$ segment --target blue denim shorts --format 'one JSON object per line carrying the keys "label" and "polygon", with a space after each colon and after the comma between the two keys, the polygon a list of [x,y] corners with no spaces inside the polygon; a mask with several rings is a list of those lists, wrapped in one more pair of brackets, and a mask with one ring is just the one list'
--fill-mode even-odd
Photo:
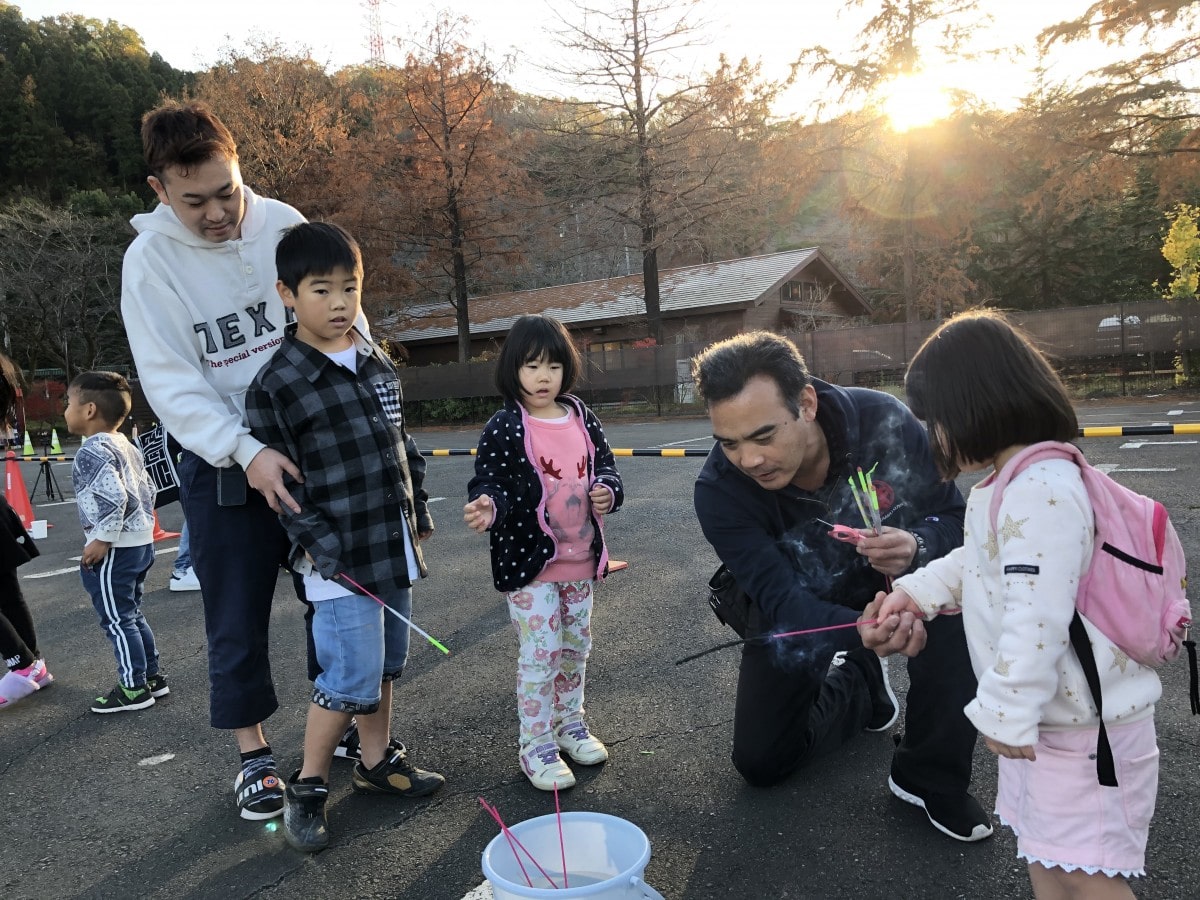
{"label": "blue denim shorts", "polygon": [[[315,601],[312,628],[317,659],[323,671],[315,678],[312,700],[318,705],[335,711],[368,714],[378,710],[381,683],[399,678],[405,666],[409,644],[409,626],[368,597],[350,594],[340,597]],[[407,617],[411,616],[411,589],[405,589],[387,598],[389,606]]]}

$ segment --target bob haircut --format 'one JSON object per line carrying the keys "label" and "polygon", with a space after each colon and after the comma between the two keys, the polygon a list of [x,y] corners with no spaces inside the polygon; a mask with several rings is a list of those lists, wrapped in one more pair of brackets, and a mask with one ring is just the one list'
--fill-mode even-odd
{"label": "bob haircut", "polygon": [[338,266],[353,274],[361,281],[364,274],[360,247],[349,233],[336,224],[324,222],[302,222],[284,229],[276,250],[277,278],[295,295],[302,280],[311,275],[328,275]]}
{"label": "bob haircut", "polygon": [[561,393],[570,393],[582,368],[581,357],[565,327],[555,319],[542,315],[523,315],[516,320],[504,341],[498,359],[495,377],[496,387],[506,402],[520,402],[523,395],[519,377],[520,369],[525,363],[538,360],[544,355],[552,362],[561,364],[563,368]]}
{"label": "bob haircut", "polygon": [[169,102],[147,112],[142,118],[141,133],[144,157],[150,174],[161,180],[165,171],[176,166],[186,172],[193,167],[215,158],[225,158],[236,161],[238,157],[236,144],[230,132],[205,103],[195,102],[185,105]]}
{"label": "bob haircut", "polygon": [[77,391],[80,402],[95,404],[101,420],[107,425],[114,428],[118,427],[128,415],[132,406],[132,396],[130,387],[126,379],[118,373],[106,371],[90,371],[79,374],[70,383],[69,388]]}
{"label": "bob haircut", "polygon": [[996,311],[980,310],[960,314],[943,323],[925,340],[909,364],[904,384],[911,411],[928,426],[935,461],[945,478],[953,478],[960,473],[959,460],[982,464],[1008,447],[1052,440],[1066,443],[1078,437],[1078,421],[1062,381],[1029,336]]}
{"label": "bob haircut", "polygon": [[800,398],[804,388],[812,382],[803,355],[791,340],[771,332],[756,331],[742,334],[710,345],[692,360],[691,372],[698,392],[708,408],[740,393],[752,378],[763,376],[774,381],[787,408],[796,417],[800,416]]}

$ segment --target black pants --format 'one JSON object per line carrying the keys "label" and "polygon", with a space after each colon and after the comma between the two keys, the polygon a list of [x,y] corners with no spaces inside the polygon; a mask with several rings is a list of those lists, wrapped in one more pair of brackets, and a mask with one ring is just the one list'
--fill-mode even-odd
{"label": "black pants", "polygon": [[[24,599],[16,571],[2,571],[0,575],[0,657],[14,668],[25,668],[32,664],[39,656],[35,629],[29,609]],[[0,675],[4,674],[4,668],[0,666]]]}
{"label": "black pants", "polygon": [[[865,674],[856,665],[846,664],[827,672],[832,648],[800,660],[795,654],[781,658],[777,647],[747,644],[743,650],[735,709],[733,763],[747,781],[759,787],[778,783],[808,762],[833,751],[864,729],[871,715],[871,698]],[[924,793],[965,793],[970,781],[976,732],[962,710],[975,695],[976,682],[966,646],[961,616],[942,616],[926,624],[929,637],[925,651],[907,662],[910,681],[903,738],[894,755],[892,766],[908,786]],[[892,666],[903,658],[892,656]]]}
{"label": "black pants", "polygon": [[194,569],[201,585],[207,635],[210,688],[210,721],[214,728],[233,729],[260,724],[278,708],[268,653],[268,630],[274,592],[282,564],[286,559],[289,543],[285,530],[260,493],[249,489],[244,506],[219,506],[217,502],[217,469],[185,450],[178,466],[181,502],[188,525]]}

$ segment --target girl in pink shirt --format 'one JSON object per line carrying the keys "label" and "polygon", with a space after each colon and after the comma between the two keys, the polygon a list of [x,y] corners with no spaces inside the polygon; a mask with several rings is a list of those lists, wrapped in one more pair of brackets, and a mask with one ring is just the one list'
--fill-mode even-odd
{"label": "girl in pink shirt", "polygon": [[580,765],[596,765],[608,759],[607,747],[591,733],[584,719],[584,685],[591,640],[590,624],[594,581],[608,573],[608,555],[603,536],[602,516],[620,508],[624,493],[614,458],[597,417],[570,390],[581,367],[579,354],[562,324],[544,315],[519,317],[502,346],[495,379],[506,404],[488,422],[481,435],[463,520],[477,533],[491,531],[491,558],[494,584],[505,596],[520,642],[517,688],[521,767],[534,786],[543,790],[570,788],[576,781],[560,750]]}

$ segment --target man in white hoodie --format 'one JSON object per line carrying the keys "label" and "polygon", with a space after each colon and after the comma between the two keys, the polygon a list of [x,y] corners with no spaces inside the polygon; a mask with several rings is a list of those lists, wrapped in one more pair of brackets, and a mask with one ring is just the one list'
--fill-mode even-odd
{"label": "man in white hoodie", "polygon": [[204,104],[167,104],[144,115],[141,136],[151,184],[160,206],[131,220],[138,235],[125,253],[122,278],[122,315],[143,388],[151,407],[184,449],[178,469],[181,499],[189,526],[194,566],[202,588],[209,653],[210,713],[212,727],[233,731],[243,761],[233,789],[242,818],[263,820],[283,813],[283,788],[261,723],[278,708],[268,657],[268,624],[279,570],[288,553],[288,539],[276,516],[283,506],[300,511],[284,485],[284,476],[302,481],[298,468],[287,457],[254,439],[244,421],[244,395],[251,381],[283,339],[286,313],[276,289],[275,247],[284,228],[305,220],[297,210],[283,203],[255,195],[241,182],[236,145],[229,131]]}

